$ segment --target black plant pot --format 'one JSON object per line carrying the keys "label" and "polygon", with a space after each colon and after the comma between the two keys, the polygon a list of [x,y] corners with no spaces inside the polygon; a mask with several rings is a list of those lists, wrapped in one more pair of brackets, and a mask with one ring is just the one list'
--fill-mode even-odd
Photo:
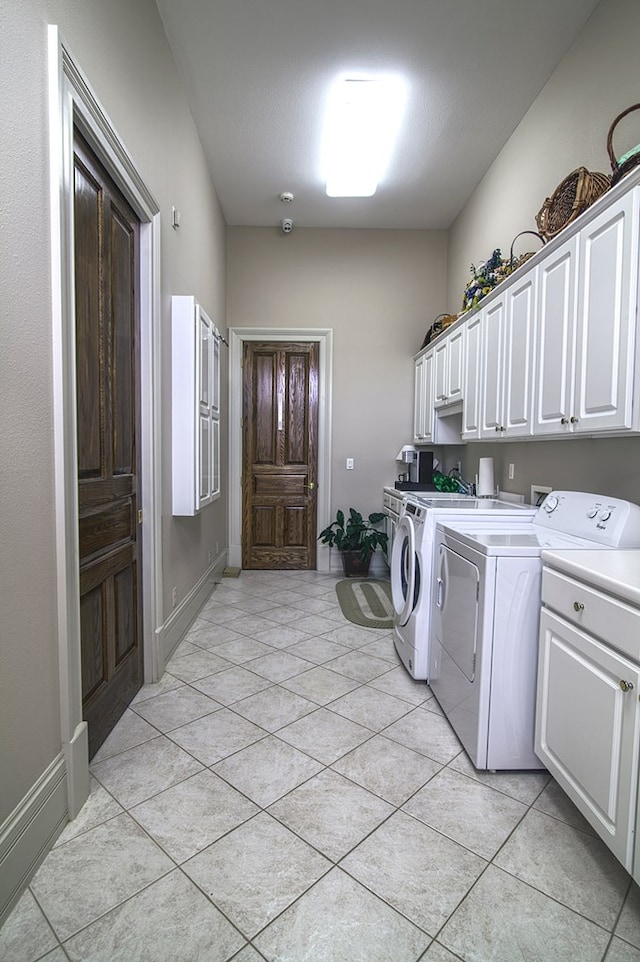
{"label": "black plant pot", "polygon": [[344,573],[346,577],[367,577],[369,572],[370,563],[372,555],[371,551],[367,554],[363,562],[360,550],[354,551],[342,551],[341,554]]}

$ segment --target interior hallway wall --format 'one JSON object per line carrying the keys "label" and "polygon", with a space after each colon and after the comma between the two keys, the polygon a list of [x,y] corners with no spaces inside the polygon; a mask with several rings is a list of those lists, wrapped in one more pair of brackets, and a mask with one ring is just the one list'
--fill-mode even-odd
{"label": "interior hallway wall", "polygon": [[[448,260],[448,310],[457,311],[461,306],[463,290],[470,276],[469,264],[484,261],[497,246],[507,256],[512,240],[522,230],[536,230],[535,215],[560,182],[573,170],[581,165],[592,171],[612,172],[605,142],[611,122],[620,112],[640,99],[640,66],[637,54],[637,39],[640,34],[640,5],[634,0],[602,0],[595,11],[459,215],[449,233]],[[496,480],[507,490],[529,493],[531,483],[545,483],[624,497],[640,502],[640,439],[532,441],[497,444],[469,444],[446,453],[449,465],[460,457],[464,473],[473,480],[480,455],[496,457]],[[621,124],[613,141],[620,154],[640,141],[640,113],[636,113]],[[539,249],[539,241],[526,236],[518,241],[516,253]],[[515,480],[507,481],[507,463],[516,462]]]}
{"label": "interior hallway wall", "polygon": [[[162,308],[158,334],[161,342],[163,390],[161,402],[163,458],[162,532],[164,560],[163,619],[170,615],[172,586],[180,601],[204,573],[208,565],[207,551],[217,542],[226,546],[226,496],[198,519],[173,520],[170,513],[170,298],[173,293],[192,293],[201,301],[221,329],[225,330],[225,224],[155,4],[150,0],[20,0],[0,0],[0,32],[2,36],[0,124],[0,205],[3,227],[0,261],[2,348],[0,352],[2,483],[0,510],[0,583],[2,587],[0,625],[0,826],[60,752],[53,465],[51,291],[50,277],[47,25],[55,22],[162,210]],[[178,232],[170,228],[171,205],[180,208],[183,224]]]}
{"label": "interior hallway wall", "polygon": [[[419,350],[428,326],[443,309],[446,267],[446,236],[445,232],[305,229],[297,227],[287,236],[278,228],[236,228],[228,229],[227,318],[230,327],[330,328],[334,331],[332,453],[331,478],[332,512],[352,506],[365,513],[380,510],[382,486],[394,480],[397,469],[393,455],[413,436],[413,354]],[[354,458],[355,469],[346,471],[346,458]]]}

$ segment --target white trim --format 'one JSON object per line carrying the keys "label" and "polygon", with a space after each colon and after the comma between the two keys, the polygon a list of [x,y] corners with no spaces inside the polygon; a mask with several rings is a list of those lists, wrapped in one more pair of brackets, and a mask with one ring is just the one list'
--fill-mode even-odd
{"label": "white trim", "polygon": [[[295,341],[318,342],[319,346],[318,450],[318,466],[317,531],[322,530],[328,522],[331,504],[330,481],[331,477],[332,373],[333,349],[333,329],[277,328],[229,328],[229,397],[229,565],[240,567],[242,562],[242,430],[241,426],[243,381],[242,372],[243,344],[248,341]],[[318,544],[316,570],[330,571],[329,548]]]}
{"label": "white trim", "polygon": [[66,784],[66,762],[62,752],[53,761],[0,827],[0,927],[20,897],[25,887],[51,848],[55,840],[68,820]]}
{"label": "white trim", "polygon": [[161,463],[159,412],[160,386],[160,211],[88,82],[75,63],[55,24],[49,26],[49,78],[51,218],[55,515],[57,554],[59,668],[62,748],[66,759],[69,814],[74,818],[88,795],[89,781],[86,726],[82,718],[77,480],[73,214],[73,127],[76,122],[141,220],[140,244],[141,418],[141,461],[143,582],[144,656],[145,681],[158,681],[163,669],[156,628],[161,620],[161,589],[160,491]]}

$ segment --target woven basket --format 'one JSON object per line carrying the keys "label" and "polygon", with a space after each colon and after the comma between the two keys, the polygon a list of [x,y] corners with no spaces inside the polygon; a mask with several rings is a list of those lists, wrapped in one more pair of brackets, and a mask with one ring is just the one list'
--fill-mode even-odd
{"label": "woven basket", "polygon": [[611,179],[608,175],[597,172],[589,172],[585,167],[579,167],[566,177],[558,186],[551,197],[547,198],[536,216],[536,221],[540,235],[547,241],[553,237],[568,224],[574,220],[611,186]]}
{"label": "woven basket", "polygon": [[640,110],[640,104],[635,104],[623,111],[614,119],[609,130],[607,138],[607,151],[610,159],[612,171],[611,184],[614,185],[627,173],[640,163],[640,144],[617,161],[613,147],[613,137],[614,131],[619,122],[626,116],[633,111]]}
{"label": "woven basket", "polygon": [[533,231],[525,230],[517,234],[513,239],[510,250],[510,257],[507,266],[508,273],[512,273],[526,262],[533,256],[535,252],[526,252],[514,258],[514,248],[517,240],[524,235],[529,235],[534,236],[544,244],[546,239],[542,234]]}
{"label": "woven basket", "polygon": [[427,332],[420,349],[422,350],[426,346],[445,329],[458,319],[459,314],[444,314],[438,315]]}

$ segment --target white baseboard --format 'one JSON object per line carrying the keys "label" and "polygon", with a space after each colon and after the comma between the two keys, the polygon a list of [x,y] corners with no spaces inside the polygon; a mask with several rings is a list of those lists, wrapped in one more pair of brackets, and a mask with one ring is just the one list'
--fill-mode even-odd
{"label": "white baseboard", "polygon": [[61,752],[52,762],[0,828],[0,926],[3,924],[68,820],[68,814],[65,758]]}
{"label": "white baseboard", "polygon": [[173,611],[162,627],[158,631],[158,638],[161,666],[160,664],[160,675],[164,667],[183,638],[211,593],[215,584],[221,582],[223,572],[227,564],[227,554],[225,550],[211,565],[189,593]]}

